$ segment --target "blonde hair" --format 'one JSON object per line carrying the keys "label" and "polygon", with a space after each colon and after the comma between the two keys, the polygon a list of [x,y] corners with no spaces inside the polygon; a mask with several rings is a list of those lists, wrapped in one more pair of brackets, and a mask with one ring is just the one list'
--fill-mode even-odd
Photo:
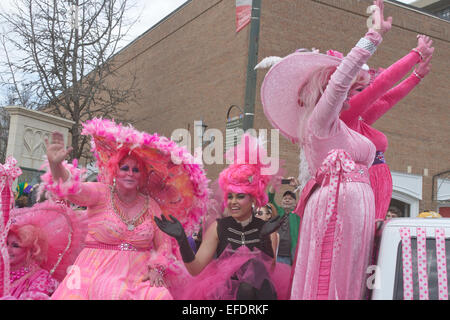
{"label": "blonde hair", "polygon": [[306,111],[304,115],[300,120],[299,125],[299,137],[302,144],[307,123],[314,108],[320,99],[324,92],[331,76],[335,72],[336,68],[335,66],[327,66],[325,67],[321,67],[313,71],[309,79],[299,90],[298,97],[299,95],[299,108],[305,108]]}
{"label": "blonde hair", "polygon": [[[307,109],[305,113],[299,121],[299,138],[301,143],[303,145],[305,129],[311,114],[317,104],[325,91],[326,88],[331,77],[338,67],[335,66],[318,67],[316,70],[312,72],[309,78],[299,90],[298,96],[299,107]],[[366,70],[361,70],[356,77],[354,82],[349,90],[349,92],[355,87],[366,87],[370,81],[370,75]]]}

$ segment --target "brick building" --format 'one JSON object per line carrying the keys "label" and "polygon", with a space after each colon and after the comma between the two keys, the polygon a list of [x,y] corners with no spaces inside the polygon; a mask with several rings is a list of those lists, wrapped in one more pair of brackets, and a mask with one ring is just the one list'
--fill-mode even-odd
{"label": "brick building", "polygon": [[[251,123],[255,129],[271,128],[262,111],[259,90],[266,70],[253,71],[254,62],[268,56],[284,56],[299,48],[318,48],[323,52],[330,48],[347,53],[366,31],[366,8],[373,3],[367,0],[261,0],[260,10],[254,10],[254,14],[261,17],[237,33],[235,27],[235,0],[191,0],[138,38],[116,55],[115,60],[117,76],[112,81],[125,84],[133,73],[138,79],[139,98],[137,102],[126,106],[135,119],[137,128],[149,132],[156,132],[170,137],[175,130],[181,128],[188,129],[193,135],[199,119],[209,128],[217,128],[225,135],[228,111],[236,112],[238,105],[243,112],[255,113]],[[445,215],[450,205],[450,116],[449,108],[450,26],[448,21],[386,1],[386,14],[394,17],[393,28],[369,62],[370,66],[387,67],[416,47],[416,35],[420,33],[430,36],[434,42],[435,51],[432,70],[425,80],[373,126],[387,135],[390,145],[385,157],[390,166],[394,181],[393,203],[401,208],[406,215],[414,216],[426,209],[439,210]],[[280,135],[280,157],[285,160],[288,175],[298,176],[298,148]],[[206,165],[210,179],[216,179],[223,165]]]}

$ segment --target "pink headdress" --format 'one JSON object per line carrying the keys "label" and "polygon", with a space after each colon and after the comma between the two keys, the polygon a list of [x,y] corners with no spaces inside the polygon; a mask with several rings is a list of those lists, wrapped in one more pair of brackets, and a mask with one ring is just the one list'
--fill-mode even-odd
{"label": "pink headdress", "polygon": [[180,147],[173,141],[157,134],[150,134],[138,131],[130,125],[116,124],[113,120],[95,118],[84,123],[82,134],[92,136],[92,150],[97,159],[97,164],[99,171],[98,177],[100,181],[110,184],[112,183],[110,160],[114,158],[119,150],[125,149],[142,160],[146,168],[148,179],[140,191],[148,194],[156,200],[165,215],[172,215],[179,219],[187,232],[194,230],[207,210],[207,203],[210,195],[209,182],[201,164],[195,163],[193,156],[184,148]]}
{"label": "pink headdress", "polygon": [[268,158],[263,142],[254,137],[247,132],[242,136],[240,144],[233,149],[229,150],[226,155],[227,161],[233,163],[220,173],[219,178],[219,185],[223,192],[224,205],[226,204],[228,193],[241,193],[251,195],[256,201],[256,206],[264,206],[268,201],[268,197],[265,189],[272,181],[281,176],[280,171],[280,164],[278,158]]}
{"label": "pink headdress", "polygon": [[1,200],[0,223],[0,296],[9,294],[10,287],[9,278],[10,277],[9,270],[9,256],[6,243],[7,238],[10,226],[10,211],[14,202],[14,197],[12,191],[12,184],[15,179],[23,173],[20,168],[16,167],[17,161],[10,155],[6,160],[5,164],[0,164],[0,186]]}
{"label": "pink headdress", "polygon": [[32,225],[37,228],[46,238],[48,245],[46,257],[40,266],[50,272],[55,279],[61,282],[66,275],[68,267],[73,264],[76,258],[83,248],[84,239],[87,232],[87,219],[86,212],[82,210],[74,210],[64,204],[47,201],[42,203],[38,203],[31,207],[20,208],[16,208],[11,211],[11,227],[16,229],[26,225]]}

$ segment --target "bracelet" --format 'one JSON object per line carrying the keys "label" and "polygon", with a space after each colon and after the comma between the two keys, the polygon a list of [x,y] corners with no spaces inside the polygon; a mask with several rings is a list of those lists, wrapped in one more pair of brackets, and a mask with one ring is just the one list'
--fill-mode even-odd
{"label": "bracelet", "polygon": [[424,59],[423,55],[418,49],[415,48],[411,50],[419,54],[420,58],[421,61],[425,60]]}
{"label": "bracelet", "polygon": [[361,38],[356,45],[356,47],[358,47],[364,49],[368,51],[373,55],[377,48],[375,44],[371,41],[365,38]]}
{"label": "bracelet", "polygon": [[149,266],[149,270],[153,270],[157,272],[161,277],[164,277],[166,274],[166,268],[162,265],[157,265],[153,266]]}
{"label": "bracelet", "polygon": [[413,72],[413,74],[418,78],[420,79],[418,80],[422,80],[423,78],[423,77],[419,75],[416,71],[415,69]]}

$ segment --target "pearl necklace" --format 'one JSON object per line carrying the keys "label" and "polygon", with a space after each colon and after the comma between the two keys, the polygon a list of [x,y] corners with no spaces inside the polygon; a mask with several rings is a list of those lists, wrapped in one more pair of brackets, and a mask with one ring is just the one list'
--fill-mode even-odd
{"label": "pearl necklace", "polygon": [[114,203],[115,193],[115,187],[111,188],[111,205],[113,209],[114,212],[127,227],[128,231],[133,231],[136,227],[138,225],[143,222],[144,218],[144,214],[147,212],[148,208],[149,201],[149,197],[147,195],[145,203],[141,212],[137,215],[131,219],[127,219],[125,215],[123,213],[120,207],[116,206],[115,201]]}
{"label": "pearl necklace", "polygon": [[31,271],[31,268],[27,267],[21,267],[20,269],[13,271],[10,272],[10,283],[12,283],[17,280],[21,278],[27,274]]}

